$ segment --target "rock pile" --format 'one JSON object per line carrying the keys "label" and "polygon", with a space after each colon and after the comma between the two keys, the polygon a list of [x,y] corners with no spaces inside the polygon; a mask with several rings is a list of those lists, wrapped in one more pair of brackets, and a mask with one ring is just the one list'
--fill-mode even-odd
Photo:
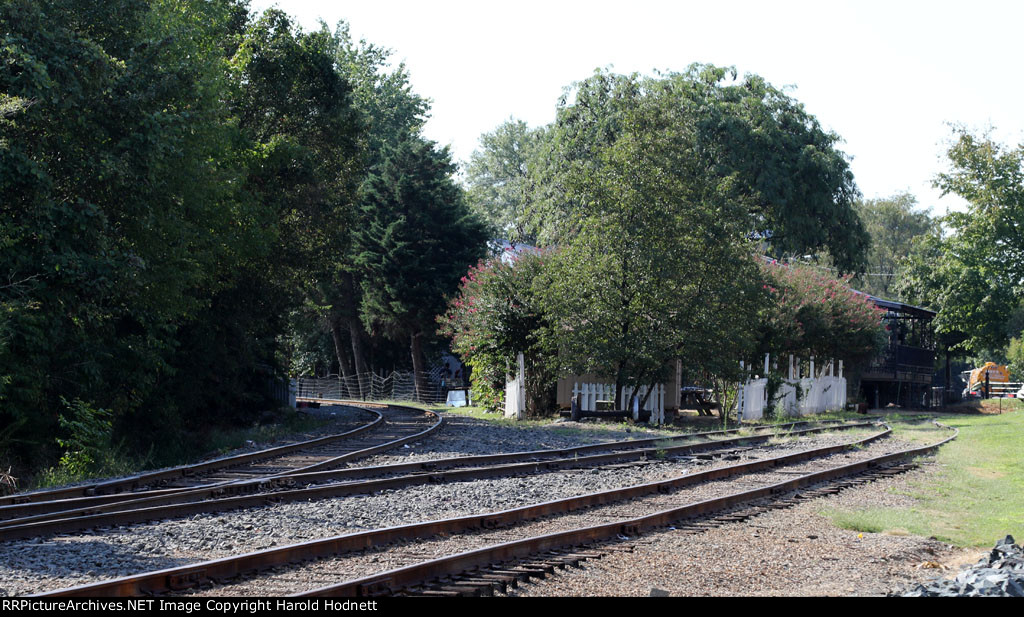
{"label": "rock pile", "polygon": [[983,596],[1024,597],[1024,550],[1016,544],[1013,537],[1008,535],[996,545],[989,555],[974,565],[963,570],[953,580],[939,580],[926,584],[920,584],[913,590],[899,595],[906,597],[976,597]]}

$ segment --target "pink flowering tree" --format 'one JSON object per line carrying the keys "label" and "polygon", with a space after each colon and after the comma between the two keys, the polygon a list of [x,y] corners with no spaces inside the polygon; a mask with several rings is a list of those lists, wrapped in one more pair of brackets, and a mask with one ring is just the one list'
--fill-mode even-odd
{"label": "pink flowering tree", "polygon": [[462,280],[458,293],[439,320],[441,333],[451,339],[453,350],[472,368],[471,379],[476,398],[487,408],[497,411],[502,403],[506,378],[514,372],[517,354],[523,352],[527,375],[527,414],[537,415],[554,407],[555,362],[556,355],[550,334],[551,329],[539,302],[538,276],[544,267],[545,254],[527,252],[517,255],[490,259],[473,266]]}
{"label": "pink flowering tree", "polygon": [[[771,353],[781,360],[791,354],[803,359],[813,356],[822,359],[821,368],[827,359],[843,360],[845,364],[854,368],[866,363],[884,346],[886,338],[882,319],[885,311],[877,307],[867,295],[851,290],[848,276],[837,278],[823,271],[808,267],[772,263],[763,265],[764,287],[771,299],[761,312],[758,352]],[[769,399],[773,400],[782,378],[782,374],[769,374]]]}
{"label": "pink flowering tree", "polygon": [[826,272],[807,267],[789,265],[765,264],[766,286],[773,300],[765,310],[763,347],[766,352],[841,359],[851,364],[861,363],[870,359],[884,344],[884,330],[881,320],[885,311],[875,306],[868,296],[854,291],[849,286],[850,276],[836,278]]}

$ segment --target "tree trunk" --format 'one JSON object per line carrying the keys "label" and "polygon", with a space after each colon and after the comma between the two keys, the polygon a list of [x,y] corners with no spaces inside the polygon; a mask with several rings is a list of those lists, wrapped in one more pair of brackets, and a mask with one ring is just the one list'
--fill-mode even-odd
{"label": "tree trunk", "polygon": [[359,390],[359,397],[365,399],[370,393],[369,383],[370,377],[366,362],[363,341],[363,330],[361,322],[355,318],[350,318],[348,322],[352,351],[355,362],[355,369]]}
{"label": "tree trunk", "polygon": [[350,359],[348,356],[345,344],[343,339],[344,335],[338,320],[332,318],[330,324],[331,333],[342,376],[342,391],[347,398],[353,398],[348,389],[348,378],[353,372]]}
{"label": "tree trunk", "polygon": [[426,394],[425,369],[423,359],[421,339],[422,333],[415,333],[411,335],[411,341],[410,352],[411,352],[417,401],[426,402],[424,398]]}
{"label": "tree trunk", "polygon": [[642,399],[639,403],[639,408],[642,410],[646,404],[657,385],[656,383],[653,383],[648,386],[647,392],[644,395]]}

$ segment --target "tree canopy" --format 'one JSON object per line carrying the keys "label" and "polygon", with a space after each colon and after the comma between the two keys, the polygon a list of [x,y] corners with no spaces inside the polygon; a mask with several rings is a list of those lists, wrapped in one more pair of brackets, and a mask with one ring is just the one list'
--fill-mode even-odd
{"label": "tree canopy", "polygon": [[[246,424],[274,405],[268,385],[300,367],[367,376],[381,362],[390,368],[423,367],[423,353],[409,353],[409,337],[426,333],[467,266],[479,259],[486,236],[466,208],[447,154],[419,136],[430,102],[411,91],[406,67],[388,65],[389,51],[350,37],[346,24],[305,31],[279,9],[252,14],[244,0],[13,0],[0,4],[0,247],[0,458],[0,462],[44,466],[59,459],[59,449],[101,436],[103,444],[164,463],[202,447],[204,434],[216,427]],[[65,459],[95,466],[111,458],[85,455]]]}
{"label": "tree canopy", "polygon": [[[769,236],[775,254],[824,250],[838,266],[852,271],[863,263],[868,237],[852,206],[857,193],[844,155],[834,148],[839,138],[824,131],[800,104],[754,75],[736,83],[732,70],[695,64],[685,72],[648,77],[600,72],[572,86],[558,104],[556,122],[535,132],[518,122],[509,122],[483,137],[471,165],[470,194],[491,201],[493,215],[508,229],[521,229],[551,249],[541,270],[538,301],[556,350],[559,372],[595,373],[615,381],[618,389],[662,382],[673,361],[681,357],[690,369],[738,377],[738,361],[758,344],[754,324],[760,307],[773,304],[753,256],[761,245],[750,238]],[[506,364],[515,358],[510,349],[503,349]]]}
{"label": "tree canopy", "polygon": [[446,297],[455,292],[461,276],[483,256],[487,241],[483,226],[465,205],[460,189],[451,178],[454,168],[447,150],[438,150],[432,142],[416,138],[402,141],[393,148],[386,148],[382,161],[372,169],[362,188],[363,227],[355,234],[356,265],[361,270],[362,292],[361,316],[367,328],[394,339],[410,341],[413,366],[419,380],[423,376],[422,337],[436,331],[436,317],[444,312]]}
{"label": "tree canopy", "polygon": [[[531,130],[523,122],[509,121],[481,137],[481,148],[473,154],[467,179],[470,193],[479,206],[505,227],[520,230],[522,237],[547,245],[560,243],[575,230],[574,210],[580,205],[569,198],[561,180],[566,160],[599,162],[592,155],[615,139],[624,128],[621,101],[657,101],[665,110],[665,126],[670,126],[698,164],[684,171],[706,190],[740,207],[746,234],[771,237],[769,251],[775,257],[824,251],[842,272],[862,271],[870,238],[852,206],[859,195],[846,157],[838,148],[840,137],[824,130],[803,105],[755,74],[737,79],[735,69],[695,64],[683,72],[647,77],[600,72],[569,87],[560,103],[559,119],[552,125]],[[567,131],[579,131],[571,136],[576,151],[565,150]]]}
{"label": "tree canopy", "polygon": [[900,193],[887,198],[858,200],[855,204],[856,211],[871,238],[871,247],[868,253],[865,268],[866,272],[857,276],[853,281],[853,285],[860,290],[878,297],[900,300],[896,292],[896,280],[903,261],[912,250],[914,241],[928,234],[938,233],[939,224],[927,211],[918,209],[917,199],[909,193]]}
{"label": "tree canopy", "polygon": [[941,219],[947,234],[934,233],[923,236],[908,259],[900,290],[915,303],[941,309],[935,321],[937,331],[951,341],[958,341],[961,349],[978,352],[987,349],[1001,349],[1020,332],[1013,332],[1014,317],[1024,299],[1021,284],[1024,279],[1024,146],[1009,148],[995,142],[985,135],[977,135],[959,127],[948,153],[950,170],[937,176],[936,185],[944,191],[964,198],[969,204],[967,212],[952,212]]}

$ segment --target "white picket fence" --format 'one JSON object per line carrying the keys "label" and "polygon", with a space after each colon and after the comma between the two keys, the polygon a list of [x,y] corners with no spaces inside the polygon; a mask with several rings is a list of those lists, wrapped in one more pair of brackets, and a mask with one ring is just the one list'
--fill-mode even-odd
{"label": "white picket fence", "polygon": [[[579,397],[581,411],[597,411],[597,401],[615,401],[615,385],[605,383],[584,383],[574,382],[572,393],[573,397]],[[664,413],[665,389],[664,384],[657,384],[647,399],[642,409],[651,413],[649,424],[664,424],[665,417]],[[630,401],[633,401],[632,411],[634,420],[638,419],[639,413],[639,403],[647,394],[648,386],[642,386],[638,390],[636,399],[631,398],[634,391],[631,387],[623,387],[618,406],[612,405],[618,409],[629,409]]]}
{"label": "white picket fence", "polygon": [[516,372],[515,376],[506,376],[505,401],[505,408],[504,417],[519,420],[525,418],[525,368],[524,355],[520,353],[517,355]]}
{"label": "white picket fence", "polygon": [[[846,380],[843,376],[843,361],[838,362],[838,369],[833,362],[829,362],[819,371],[815,371],[815,363],[813,359],[809,362],[811,377],[801,377],[792,355],[790,359],[789,378],[783,381],[774,404],[781,407],[787,416],[799,416],[816,414],[834,410],[842,410],[846,403]],[[767,379],[756,376],[741,385],[737,403],[740,420],[763,419],[767,405]],[[769,367],[766,356],[765,368]]]}

